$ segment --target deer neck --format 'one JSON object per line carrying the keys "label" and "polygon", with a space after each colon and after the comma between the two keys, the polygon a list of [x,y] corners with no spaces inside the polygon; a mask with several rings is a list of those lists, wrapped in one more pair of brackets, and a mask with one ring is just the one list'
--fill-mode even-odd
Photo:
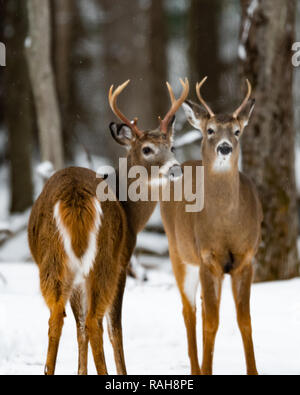
{"label": "deer neck", "polygon": [[[151,189],[150,185],[147,185],[149,198],[147,202],[141,201],[136,202],[129,199],[129,196],[126,201],[120,201],[123,207],[127,217],[128,224],[130,228],[136,235],[143,230],[150,218],[156,208],[157,202],[151,202]],[[120,177],[120,168],[117,171],[117,185],[125,185],[127,188],[127,193],[130,187],[130,186],[136,179],[127,179],[127,181]],[[127,158],[127,171],[128,173],[133,165],[131,163],[130,158]],[[117,190],[117,195],[119,198],[119,194]],[[126,185],[122,184],[126,182]]]}
{"label": "deer neck", "polygon": [[233,213],[233,212],[238,210],[239,203],[240,185],[240,177],[239,173],[238,164],[234,164],[230,170],[222,171],[215,171],[213,167],[208,162],[206,165],[204,160],[203,162],[204,166],[205,182],[205,207],[210,208],[215,211],[221,211],[223,216],[227,212]]}

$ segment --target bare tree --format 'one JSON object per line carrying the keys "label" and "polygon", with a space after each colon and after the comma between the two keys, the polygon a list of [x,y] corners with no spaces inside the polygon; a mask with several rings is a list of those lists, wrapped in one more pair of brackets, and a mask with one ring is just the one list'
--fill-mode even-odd
{"label": "bare tree", "polygon": [[216,102],[216,98],[220,98],[221,94],[220,83],[222,72],[219,56],[219,34],[220,16],[222,9],[222,3],[218,0],[191,0],[189,23],[190,47],[190,65],[191,81],[192,85],[201,80],[206,75],[211,76],[210,81],[210,86],[205,95],[208,101],[214,101],[214,107],[216,111],[222,110],[220,103]]}
{"label": "bare tree", "polygon": [[[149,128],[157,126],[157,118],[154,117],[151,109],[151,85],[149,77],[150,64],[149,59],[149,10],[141,6],[141,2],[137,0],[113,2],[109,0],[101,0],[102,7],[105,14],[105,19],[103,28],[105,32],[104,41],[104,54],[103,58],[105,71],[105,92],[107,92],[111,83],[117,84],[126,81],[129,77],[132,81],[131,85],[128,89],[128,96],[131,100],[120,98],[120,106],[132,116],[140,116],[139,125],[143,128]],[[111,114],[109,118],[111,121]]]}
{"label": "bare tree", "polygon": [[42,161],[48,161],[52,162],[56,170],[63,167],[63,148],[61,126],[55,83],[51,62],[51,30],[49,0],[27,0],[27,5],[29,20],[29,36],[26,40],[27,56],[30,71],[31,81],[34,96],[37,115],[39,134]]}
{"label": "bare tree", "polygon": [[4,5],[4,18],[6,29],[12,32],[5,40],[9,49],[7,59],[7,66],[5,69],[5,87],[6,97],[4,102],[6,123],[8,129],[9,137],[10,175],[11,196],[10,211],[13,213],[23,212],[33,204],[33,187],[31,169],[33,116],[32,105],[32,98],[29,77],[29,72],[26,63],[26,58],[24,48],[24,41],[27,33],[26,12],[26,8],[24,3],[17,0],[8,0]]}
{"label": "bare tree", "polygon": [[73,106],[72,94],[73,82],[73,75],[72,60],[74,39],[75,15],[76,9],[74,0],[55,0],[51,2],[53,22],[53,45],[54,68],[61,115],[65,155],[68,159],[72,159],[72,151],[74,132],[74,114],[76,110]]}
{"label": "bare tree", "polygon": [[258,263],[256,279],[262,281],[268,280],[287,279],[299,275],[299,263],[297,251],[298,219],[297,214],[294,157],[295,132],[294,121],[292,86],[293,80],[293,67],[290,59],[292,55],[291,49],[294,38],[296,7],[296,0],[276,1],[272,0],[256,1],[242,0],[243,15],[239,53],[241,59],[243,79],[248,76],[254,87],[254,93],[257,103],[252,122],[243,139],[243,161],[245,172],[252,177],[259,189],[264,211],[263,236],[263,241],[258,258]]}
{"label": "bare tree", "polygon": [[158,116],[164,113],[169,103],[164,83],[167,79],[167,25],[164,7],[164,2],[160,0],[152,0],[150,8],[150,35],[149,39],[150,49],[150,82],[152,106],[152,113]]}

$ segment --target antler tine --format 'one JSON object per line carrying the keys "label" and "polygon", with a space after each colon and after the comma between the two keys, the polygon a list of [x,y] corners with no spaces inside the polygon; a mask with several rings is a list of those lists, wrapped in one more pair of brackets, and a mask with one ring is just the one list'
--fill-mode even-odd
{"label": "antler tine", "polygon": [[170,82],[165,83],[167,84],[167,86],[171,100],[172,106],[176,101],[176,99],[172,88],[170,84],[168,83]]}
{"label": "antler tine", "polygon": [[114,85],[111,86],[109,92],[109,103],[111,108],[115,115],[131,129],[137,136],[141,137],[144,133],[137,127],[137,123],[138,119],[136,117],[132,123],[119,109],[117,105],[117,99],[119,95],[123,92],[130,82],[130,80],[129,80],[117,87],[117,88],[114,92]]}
{"label": "antler tine", "polygon": [[246,96],[243,102],[239,108],[233,113],[233,118],[236,119],[238,119],[237,118],[248,102],[251,96],[252,92],[252,87],[248,79],[246,79],[246,82],[248,87],[248,91]]}
{"label": "antler tine", "polygon": [[160,128],[162,132],[166,134],[168,129],[168,126],[173,117],[184,102],[187,98],[189,93],[189,82],[187,78],[186,78],[184,82],[181,78],[180,82],[183,88],[183,90],[180,98],[177,100],[175,96],[172,88],[170,84],[167,82],[167,86],[169,93],[172,105],[169,111],[163,120],[162,121],[159,117],[161,123]]}
{"label": "antler tine", "polygon": [[201,103],[205,108],[208,112],[211,118],[215,116],[214,112],[211,109],[208,105],[203,98],[201,94],[201,89],[204,84],[206,81],[208,77],[206,76],[201,82],[196,84],[196,90],[198,98]]}

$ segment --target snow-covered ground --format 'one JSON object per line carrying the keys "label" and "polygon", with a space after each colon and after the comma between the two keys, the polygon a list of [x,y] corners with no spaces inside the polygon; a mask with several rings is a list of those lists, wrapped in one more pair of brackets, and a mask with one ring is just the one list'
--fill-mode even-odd
{"label": "snow-covered ground", "polygon": [[[165,267],[164,271],[148,271],[149,281],[143,284],[129,279],[125,296],[123,324],[127,366],[129,374],[189,374],[189,365],[186,348],[185,330],[181,313],[181,302],[171,273]],[[47,323],[49,314],[39,291],[37,268],[32,264],[10,264],[0,264],[0,274],[6,278],[6,284],[0,279],[0,374],[42,374],[47,345]],[[260,374],[300,374],[300,280],[253,285],[252,298],[252,314],[254,338],[258,367]],[[222,300],[220,328],[216,342],[214,374],[245,374],[245,367],[241,338],[236,324],[234,307],[231,295],[229,278],[225,280]],[[74,320],[68,306],[66,319],[57,364],[57,374],[76,374],[77,357],[76,334]],[[105,346],[108,369],[110,373],[115,373],[112,350],[106,334]],[[198,314],[198,332],[199,354],[201,355],[201,317],[199,305]],[[89,365],[89,373],[94,374],[95,370],[91,355]]]}

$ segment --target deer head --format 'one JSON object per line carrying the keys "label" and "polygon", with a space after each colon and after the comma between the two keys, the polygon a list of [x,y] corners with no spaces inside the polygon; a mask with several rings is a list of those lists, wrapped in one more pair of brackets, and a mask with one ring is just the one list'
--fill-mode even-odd
{"label": "deer head", "polygon": [[250,82],[246,79],[248,91],[245,98],[239,108],[232,114],[228,114],[216,115],[202,97],[201,93],[201,89],[207,78],[206,76],[201,82],[196,85],[196,90],[201,106],[190,101],[186,101],[183,106],[185,112],[188,120],[192,126],[201,131],[203,138],[202,146],[203,164],[216,172],[223,172],[228,171],[238,165],[239,154],[240,150],[240,140],[245,128],[248,124],[255,105],[255,100],[250,100],[252,90]]}
{"label": "deer head", "polygon": [[167,82],[167,84],[172,104],[170,109],[164,119],[159,118],[159,125],[157,129],[148,131],[143,131],[137,127],[138,120],[136,117],[132,122],[120,111],[117,105],[117,98],[128,85],[130,81],[128,81],[118,87],[115,91],[113,85],[110,89],[109,96],[109,101],[111,109],[122,122],[122,124],[110,123],[110,130],[115,141],[128,149],[128,153],[129,165],[137,165],[145,167],[149,171],[153,165],[161,168],[161,174],[166,175],[170,173],[171,168],[179,165],[174,155],[175,150],[173,144],[173,140],[175,120],[175,114],[187,98],[189,93],[189,83],[187,79],[184,81],[180,80],[183,87],[182,95],[177,101],[171,87]]}

